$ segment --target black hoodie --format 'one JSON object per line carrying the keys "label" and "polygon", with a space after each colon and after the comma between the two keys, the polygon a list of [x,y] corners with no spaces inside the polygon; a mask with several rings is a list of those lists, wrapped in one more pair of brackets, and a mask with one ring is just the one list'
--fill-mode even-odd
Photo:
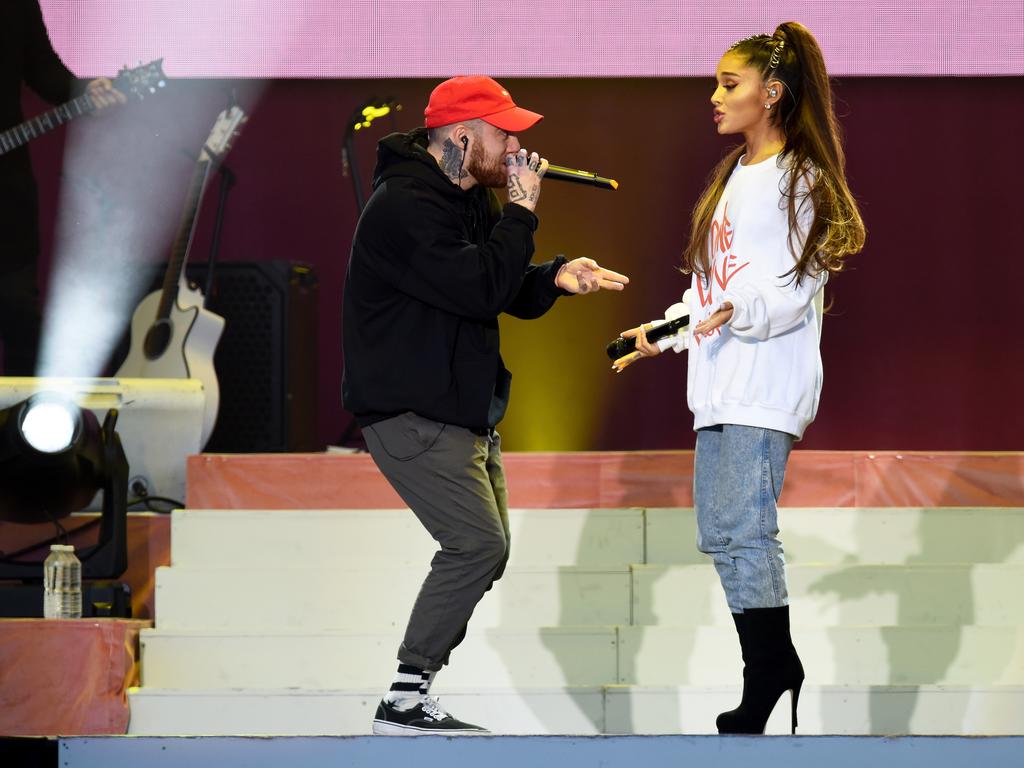
{"label": "black hoodie", "polygon": [[392,134],[379,142],[373,193],[360,218],[353,241],[343,299],[344,371],[342,389],[344,404],[362,426],[408,411],[445,423],[476,429],[496,426],[507,408],[511,377],[499,355],[498,315],[503,312],[525,319],[541,317],[563,293],[553,282],[564,257],[542,265],[531,265],[537,219],[531,211],[512,203],[501,208],[494,193],[478,186],[464,192],[450,181],[427,150],[426,129],[417,129],[407,134]]}

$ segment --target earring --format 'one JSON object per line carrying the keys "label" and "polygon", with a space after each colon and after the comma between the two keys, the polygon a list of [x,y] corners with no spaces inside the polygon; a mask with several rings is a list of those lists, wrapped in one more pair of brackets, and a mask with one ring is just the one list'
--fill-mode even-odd
{"label": "earring", "polygon": [[771,108],[771,104],[766,102],[764,106],[766,110],[770,110]]}

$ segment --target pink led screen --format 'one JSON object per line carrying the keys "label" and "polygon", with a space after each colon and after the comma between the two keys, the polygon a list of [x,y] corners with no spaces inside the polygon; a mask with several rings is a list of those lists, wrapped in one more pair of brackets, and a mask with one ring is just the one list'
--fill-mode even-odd
{"label": "pink led screen", "polygon": [[780,20],[799,20],[811,29],[822,43],[830,73],[841,75],[1024,75],[1024,0],[922,1],[765,2],[640,0],[632,2],[553,0],[375,0],[41,0],[54,45],[74,71],[84,75],[112,72],[125,63],[164,57],[167,74],[178,77],[339,77],[344,78],[443,77],[458,73],[481,72],[507,77],[608,76],[709,76],[722,51],[740,36],[771,31]]}

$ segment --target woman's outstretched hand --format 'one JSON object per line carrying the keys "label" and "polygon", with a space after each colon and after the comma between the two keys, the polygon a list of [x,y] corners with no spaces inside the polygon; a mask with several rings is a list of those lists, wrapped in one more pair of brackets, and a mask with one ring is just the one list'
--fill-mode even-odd
{"label": "woman's outstretched hand", "polygon": [[724,302],[718,310],[694,327],[693,332],[695,337],[709,335],[721,326],[726,324],[732,317],[734,310],[733,305],[729,302]]}

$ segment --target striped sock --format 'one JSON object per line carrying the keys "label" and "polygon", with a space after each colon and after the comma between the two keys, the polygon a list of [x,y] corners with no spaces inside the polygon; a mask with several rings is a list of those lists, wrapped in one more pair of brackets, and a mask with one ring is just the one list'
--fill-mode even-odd
{"label": "striped sock", "polygon": [[420,668],[412,665],[400,663],[394,680],[388,692],[385,696],[385,700],[400,710],[411,708],[419,701],[422,695],[421,689],[426,671]]}
{"label": "striped sock", "polygon": [[436,671],[427,671],[425,669],[422,673],[422,681],[419,690],[420,694],[424,696],[429,695],[430,688],[437,673]]}

